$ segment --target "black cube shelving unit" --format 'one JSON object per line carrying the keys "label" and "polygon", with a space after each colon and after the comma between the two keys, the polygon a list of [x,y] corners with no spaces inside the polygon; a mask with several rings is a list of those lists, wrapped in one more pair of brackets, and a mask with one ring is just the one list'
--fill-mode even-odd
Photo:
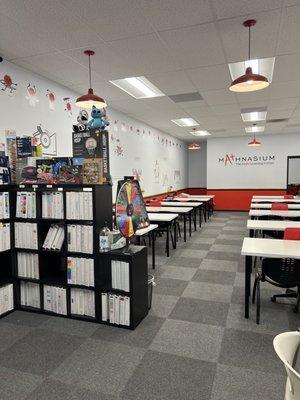
{"label": "black cube shelving unit", "polygon": [[[147,248],[142,246],[132,246],[128,249],[99,254],[99,232],[106,222],[112,228],[112,189],[110,184],[96,185],[76,185],[70,184],[56,185],[34,184],[14,185],[10,184],[1,186],[0,190],[9,192],[10,202],[11,249],[0,254],[5,261],[5,267],[0,272],[0,284],[14,283],[14,308],[28,311],[55,315],[106,324],[110,323],[102,321],[101,308],[101,293],[107,291],[112,292],[111,281],[111,260],[118,259],[127,262],[129,266],[130,292],[126,294],[130,299],[130,326],[114,325],[120,327],[134,329],[148,313],[147,264]],[[85,192],[92,193],[92,210],[93,218],[88,220],[80,219],[68,219],[66,210],[67,204],[66,197],[68,192]],[[94,267],[94,286],[68,283],[68,257],[93,259]],[[92,253],[69,251],[68,246],[68,225],[87,225],[92,227]],[[71,314],[71,288],[92,291],[95,296],[94,308],[95,316]],[[37,225],[37,235],[38,249],[15,248],[15,231],[14,222],[34,223]],[[67,310],[65,315],[45,310],[44,285],[54,286],[65,289]],[[64,209],[62,218],[43,218],[42,211],[42,196],[44,192],[61,192],[63,197],[63,205]],[[16,218],[16,209],[17,195],[20,192],[36,192],[36,218]],[[23,277],[18,276],[18,252],[37,254],[39,278]],[[21,305],[20,282],[27,282],[39,285],[40,301],[40,307],[36,307]],[[44,241],[51,224],[57,224],[64,229],[64,241],[61,250],[44,250],[43,245]]]}

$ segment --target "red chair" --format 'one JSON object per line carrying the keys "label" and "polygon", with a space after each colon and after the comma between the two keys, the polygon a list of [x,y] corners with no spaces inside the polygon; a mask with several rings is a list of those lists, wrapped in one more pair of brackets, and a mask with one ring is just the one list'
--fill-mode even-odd
{"label": "red chair", "polygon": [[279,210],[284,211],[288,210],[288,204],[282,203],[278,203],[274,202],[276,203],[272,203],[271,208],[271,210]]}
{"label": "red chair", "polygon": [[150,202],[149,206],[154,207],[161,207],[161,202],[156,200],[154,200]]}
{"label": "red chair", "polygon": [[284,236],[283,239],[286,240],[300,240],[300,228],[299,228],[290,227],[286,228],[284,232]]}
{"label": "red chair", "polygon": [[284,199],[292,199],[295,197],[292,195],[286,194],[285,196],[284,194]]}
{"label": "red chair", "polygon": [[[298,313],[300,301],[300,260],[291,258],[264,258],[262,261],[261,271],[257,270],[253,289],[252,302],[255,303],[255,297],[256,299],[256,321],[258,325],[260,321],[260,282],[267,282],[275,286],[282,288],[287,289],[286,293],[271,296],[271,302],[276,302],[276,298],[296,298],[297,300],[293,312]],[[294,228],[290,227],[285,229],[284,234],[284,240],[300,240],[300,228]],[[297,287],[297,292],[290,289]]]}

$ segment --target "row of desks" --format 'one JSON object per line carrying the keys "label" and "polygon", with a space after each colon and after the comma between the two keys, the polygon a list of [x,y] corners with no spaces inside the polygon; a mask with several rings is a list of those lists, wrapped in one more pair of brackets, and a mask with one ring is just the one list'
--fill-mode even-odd
{"label": "row of desks", "polygon": [[176,222],[179,215],[183,216],[183,224],[184,232],[183,230],[184,241],[187,241],[187,220],[189,223],[189,237],[192,233],[192,221],[194,226],[194,230],[197,230],[197,211],[199,215],[199,225],[201,228],[202,214],[202,210],[205,221],[209,218],[211,204],[213,200],[214,196],[188,196],[190,197],[178,198],[174,198],[169,201],[163,201],[160,207],[156,207],[146,206],[151,225],[147,228],[141,229],[136,232],[139,241],[142,236],[147,235],[151,235],[152,247],[152,264],[155,269],[155,230],[161,225],[165,225],[167,234],[166,243],[166,251],[168,258],[170,254],[170,237],[172,226],[174,230],[174,234],[173,247],[176,248],[177,229]]}
{"label": "row of desks", "polygon": [[[274,220],[270,219],[266,220],[253,220],[253,217],[266,216],[279,216],[293,218],[300,217],[300,210],[292,210],[282,211],[263,209],[260,210],[252,209],[248,212],[251,219],[247,221],[247,227],[250,237],[244,238],[241,254],[245,257],[245,317],[249,319],[249,301],[251,294],[251,283],[252,261],[252,257],[281,258],[291,258],[300,259],[300,245],[299,241],[295,240],[267,239],[265,238],[255,238],[254,235],[255,231],[265,231],[269,230],[276,231],[283,231],[288,227],[300,228],[300,221],[278,220]],[[254,202],[254,198],[267,198],[264,196],[253,196],[252,203]],[[275,201],[273,195],[268,197]],[[291,199],[283,199],[289,201]],[[276,195],[276,202],[278,198]]]}

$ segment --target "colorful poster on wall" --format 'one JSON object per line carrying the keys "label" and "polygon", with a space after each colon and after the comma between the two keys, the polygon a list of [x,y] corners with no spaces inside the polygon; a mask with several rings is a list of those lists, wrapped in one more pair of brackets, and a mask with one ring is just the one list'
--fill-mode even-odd
{"label": "colorful poster on wall", "polygon": [[95,129],[91,129],[85,131],[73,132],[73,158],[79,158],[90,159],[88,158],[100,159],[102,160],[103,178],[103,182],[109,182],[109,146],[108,131],[104,130]]}

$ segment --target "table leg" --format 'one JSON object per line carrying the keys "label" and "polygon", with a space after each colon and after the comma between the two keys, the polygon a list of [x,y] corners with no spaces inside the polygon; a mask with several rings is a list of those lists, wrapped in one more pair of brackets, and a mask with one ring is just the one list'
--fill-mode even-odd
{"label": "table leg", "polygon": [[173,224],[174,226],[174,239],[173,248],[176,249],[177,245],[177,219],[175,219]]}
{"label": "table leg", "polygon": [[200,215],[200,219],[199,224],[200,228],[202,225],[202,204],[200,207],[200,212],[199,210]]}
{"label": "table leg", "polygon": [[151,238],[152,238],[151,242],[152,240],[152,269],[155,269],[155,230],[153,230],[152,233]]}
{"label": "table leg", "polygon": [[254,231],[255,230],[251,229],[250,230],[249,236],[252,237],[254,236]]}
{"label": "table leg", "polygon": [[207,202],[205,202],[204,209],[204,221],[207,222]]}
{"label": "table leg", "polygon": [[189,214],[189,236],[193,235],[192,234],[192,227],[191,229],[192,225],[192,212],[194,211],[190,211]]}
{"label": "table leg", "polygon": [[199,227],[201,227],[201,206],[198,207],[199,215]]}
{"label": "table leg", "polygon": [[197,230],[197,224],[196,220],[197,216],[197,210],[195,207],[193,214],[194,229],[196,232]]}
{"label": "table leg", "polygon": [[251,277],[252,261],[252,257],[250,256],[246,256],[245,261],[245,318],[249,318],[249,300],[251,289]]}
{"label": "table leg", "polygon": [[141,243],[141,236],[138,236],[138,245],[142,244]]}
{"label": "table leg", "polygon": [[184,226],[184,242],[186,242],[186,215],[184,212],[183,216]]}
{"label": "table leg", "polygon": [[167,257],[169,257],[169,239],[170,233],[169,229],[170,229],[169,223],[167,223],[167,232],[166,245]]}

